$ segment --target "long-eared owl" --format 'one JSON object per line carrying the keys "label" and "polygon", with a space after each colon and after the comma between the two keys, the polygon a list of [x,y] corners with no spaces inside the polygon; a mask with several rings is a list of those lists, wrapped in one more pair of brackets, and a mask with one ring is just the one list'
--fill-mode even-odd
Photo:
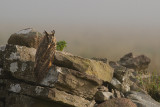
{"label": "long-eared owl", "polygon": [[48,34],[45,30],[44,33],[45,35],[42,41],[39,45],[36,53],[35,60],[35,64],[34,68],[35,76],[37,80],[37,82],[39,82],[45,77],[49,70],[49,68],[52,64],[54,59],[56,48],[56,39],[54,35],[55,33],[54,29],[51,33],[52,34]]}

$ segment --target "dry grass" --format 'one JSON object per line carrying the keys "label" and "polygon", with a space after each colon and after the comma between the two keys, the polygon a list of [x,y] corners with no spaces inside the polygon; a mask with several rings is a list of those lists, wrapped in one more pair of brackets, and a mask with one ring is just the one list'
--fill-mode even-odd
{"label": "dry grass", "polygon": [[154,99],[159,102],[160,102],[160,75],[157,74],[157,72],[152,72],[151,77],[149,78],[144,79],[140,78],[139,77],[140,83],[141,88],[142,88],[147,92],[148,92],[149,95]]}

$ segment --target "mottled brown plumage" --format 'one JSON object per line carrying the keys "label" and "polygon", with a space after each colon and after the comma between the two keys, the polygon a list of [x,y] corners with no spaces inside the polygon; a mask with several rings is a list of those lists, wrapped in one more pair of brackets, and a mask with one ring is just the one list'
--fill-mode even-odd
{"label": "mottled brown plumage", "polygon": [[45,77],[48,72],[50,66],[51,66],[54,59],[55,52],[56,48],[56,39],[54,35],[55,33],[54,29],[51,34],[48,34],[45,30],[44,34],[45,32],[45,35],[42,41],[38,47],[35,58],[35,65],[34,69],[35,75],[37,79],[37,82],[39,82]]}

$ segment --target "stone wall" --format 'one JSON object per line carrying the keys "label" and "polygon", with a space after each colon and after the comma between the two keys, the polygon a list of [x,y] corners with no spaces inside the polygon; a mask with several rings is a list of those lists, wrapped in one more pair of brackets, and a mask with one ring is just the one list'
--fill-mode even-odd
{"label": "stone wall", "polygon": [[[34,65],[36,49],[39,43],[34,42],[39,41],[44,37],[40,34],[40,36],[34,35],[31,35],[36,33],[31,29],[25,29],[13,34],[6,45],[0,46],[0,107],[120,107],[124,105],[127,107],[152,107],[150,106],[159,107],[160,104],[154,100],[142,89],[138,85],[139,81],[137,80],[137,76],[142,74],[138,72],[147,72],[147,69],[150,62],[149,58],[143,55],[138,56],[134,56],[130,53],[121,58],[116,62],[110,61],[105,58],[96,58],[90,59],[77,56],[71,54],[66,52],[61,52],[57,51],[55,57],[53,64],[50,66],[49,71],[45,78],[43,78],[41,82],[36,82],[36,77],[34,71]],[[22,39],[25,43],[19,43]]]}

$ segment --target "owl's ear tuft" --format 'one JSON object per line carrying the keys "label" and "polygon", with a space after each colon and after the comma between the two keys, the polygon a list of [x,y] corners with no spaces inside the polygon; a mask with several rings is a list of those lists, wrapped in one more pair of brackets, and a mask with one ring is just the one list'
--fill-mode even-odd
{"label": "owl's ear tuft", "polygon": [[55,30],[53,30],[52,32],[51,30],[52,36],[54,36],[55,32]]}
{"label": "owl's ear tuft", "polygon": [[44,33],[47,37],[49,35],[44,29]]}
{"label": "owl's ear tuft", "polygon": [[48,42],[49,42],[49,35],[44,29],[44,33],[46,37]]}

